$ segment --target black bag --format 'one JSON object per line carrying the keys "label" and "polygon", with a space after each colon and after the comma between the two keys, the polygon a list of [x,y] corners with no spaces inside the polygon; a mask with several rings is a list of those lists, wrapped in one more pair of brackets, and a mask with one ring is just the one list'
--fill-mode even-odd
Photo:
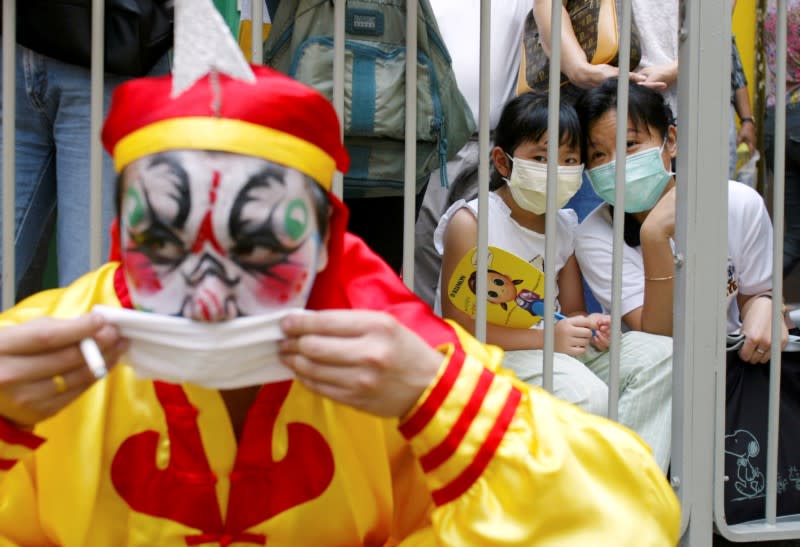
{"label": "black bag", "polygon": [[[142,76],[148,73],[160,58],[173,46],[173,13],[169,3],[164,0],[105,0],[105,71],[124,76]],[[25,0],[17,3],[17,42],[27,48],[61,61],[86,67],[90,67],[91,47],[91,0]]]}
{"label": "black bag", "polygon": [[[766,365],[755,365],[744,362],[739,358],[737,350],[727,352],[725,447],[725,521],[730,524],[765,518],[767,430],[770,368]],[[800,513],[800,397],[800,351],[782,353],[779,422],[777,491],[777,515],[784,515]]]}

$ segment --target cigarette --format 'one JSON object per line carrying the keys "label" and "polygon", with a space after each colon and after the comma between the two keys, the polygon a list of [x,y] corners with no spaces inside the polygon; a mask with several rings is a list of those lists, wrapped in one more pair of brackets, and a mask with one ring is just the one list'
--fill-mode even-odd
{"label": "cigarette", "polygon": [[105,361],[94,339],[92,338],[86,338],[80,341],[80,348],[83,356],[89,368],[96,379],[101,379],[107,374],[107,370]]}

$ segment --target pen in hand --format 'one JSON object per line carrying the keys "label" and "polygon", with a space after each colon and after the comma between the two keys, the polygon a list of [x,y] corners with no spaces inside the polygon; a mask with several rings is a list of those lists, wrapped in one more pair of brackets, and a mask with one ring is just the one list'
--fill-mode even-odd
{"label": "pen in hand", "polygon": [[[533,313],[539,316],[544,317],[545,310],[544,309],[544,301],[538,300],[532,304],[532,309]],[[556,321],[561,320],[566,318],[566,316],[562,314],[557,311],[554,312],[554,317]]]}
{"label": "pen in hand", "polygon": [[[539,316],[544,317],[545,310],[544,309],[544,302],[540,300],[533,303],[532,308],[533,313]],[[558,321],[566,318],[566,316],[555,310],[554,315],[555,320]],[[596,332],[593,328],[591,331],[593,336],[596,336]]]}

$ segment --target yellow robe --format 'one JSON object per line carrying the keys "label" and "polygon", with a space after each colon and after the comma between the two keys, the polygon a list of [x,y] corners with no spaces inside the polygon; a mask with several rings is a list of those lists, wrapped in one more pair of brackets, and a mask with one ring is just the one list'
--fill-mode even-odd
{"label": "yellow robe", "polygon": [[[295,381],[264,386],[249,413],[238,449],[220,393],[191,385],[180,386],[138,379],[124,361],[58,415],[37,425],[32,435],[0,421],[0,545],[133,546],[224,545],[313,546],[399,545],[502,546],[675,545],[678,539],[679,507],[674,494],[643,443],[634,434],[613,422],[585,413],[497,370],[502,353],[458,330],[459,343],[439,347],[445,357],[437,379],[403,422],[374,417],[315,395]],[[0,316],[0,325],[18,323],[38,316],[71,317],[89,310],[95,304],[120,305],[112,283],[117,264],[108,264],[67,288],[41,293]]]}

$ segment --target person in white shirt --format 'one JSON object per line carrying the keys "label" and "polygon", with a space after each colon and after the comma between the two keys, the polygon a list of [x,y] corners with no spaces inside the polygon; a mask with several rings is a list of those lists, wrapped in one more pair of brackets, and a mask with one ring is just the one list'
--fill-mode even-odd
{"label": "person in white shirt", "polygon": [[[621,309],[624,326],[628,329],[672,336],[674,274],[673,238],[675,230],[675,179],[669,168],[677,150],[676,131],[671,110],[660,94],[648,88],[632,83],[629,88],[625,200],[625,243],[623,250]],[[742,332],[746,341],[739,350],[740,358],[751,363],[765,363],[770,359],[772,298],[772,227],[763,199],[756,191],[743,184],[731,181],[728,187],[728,262],[726,286],[728,301],[728,333]],[[576,105],[582,124],[586,145],[584,153],[589,177],[595,190],[605,202],[589,215],[579,228],[576,243],[576,255],[584,276],[596,297],[605,309],[610,309],[613,253],[612,208],[614,200],[617,81],[612,79],[585,93]],[[786,343],[788,334],[783,324],[782,345]]]}

